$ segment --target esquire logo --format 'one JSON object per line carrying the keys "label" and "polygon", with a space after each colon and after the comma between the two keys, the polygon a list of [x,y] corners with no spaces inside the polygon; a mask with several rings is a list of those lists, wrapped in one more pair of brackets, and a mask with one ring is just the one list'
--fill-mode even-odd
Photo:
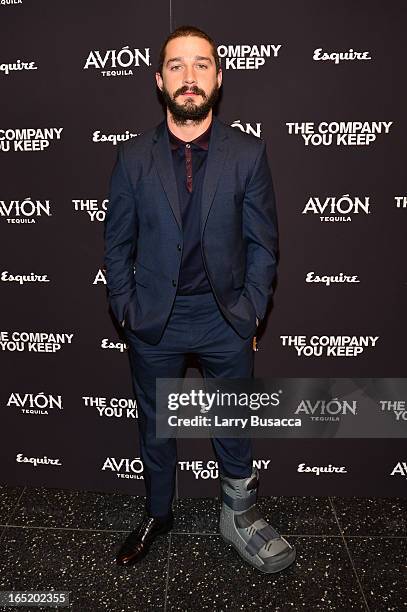
{"label": "esquire logo", "polygon": [[28,274],[19,274],[11,273],[6,270],[1,272],[0,273],[0,282],[8,282],[17,283],[21,285],[35,283],[47,283],[51,281],[46,274],[42,275],[39,275],[32,272]]}
{"label": "esquire logo", "polygon": [[332,51],[324,51],[321,47],[314,50],[313,56],[313,60],[318,61],[331,61],[337,64],[343,61],[351,61],[360,60],[364,61],[372,59],[368,51],[354,51],[352,48],[347,51],[342,51],[338,52]]}
{"label": "esquire logo", "polygon": [[117,342],[113,341],[111,341],[107,338],[103,338],[101,341],[100,347],[103,349],[110,349],[117,350],[123,353],[127,350],[128,350],[128,346],[126,343],[118,341]]}
{"label": "esquire logo", "polygon": [[0,73],[3,73],[4,75],[8,75],[12,74],[16,72],[23,71],[37,70],[38,68],[34,61],[22,61],[19,59],[13,62],[7,63],[0,63]]}
{"label": "esquire logo", "polygon": [[63,464],[59,458],[48,458],[47,456],[39,457],[27,457],[20,453],[16,457],[16,463],[25,463],[33,465],[34,467],[38,467],[40,465],[60,466]]}
{"label": "esquire logo", "polygon": [[342,474],[347,473],[346,466],[334,466],[330,464],[327,466],[308,466],[304,463],[298,464],[297,472],[301,473],[305,473],[312,474],[318,476],[322,474]]}
{"label": "esquire logo", "polygon": [[243,44],[241,45],[219,45],[217,48],[218,54],[221,59],[222,67],[227,69],[242,70],[257,70],[265,65],[266,60],[277,58],[282,45],[263,44],[253,45]]}
{"label": "esquire logo", "polygon": [[130,76],[134,75],[134,69],[143,66],[151,66],[150,57],[150,48],[141,49],[125,46],[118,50],[114,49],[104,50],[94,50],[90,51],[86,59],[83,69],[86,70],[93,69],[99,71],[102,76],[110,77],[121,76]]}
{"label": "esquire logo", "polygon": [[109,471],[113,474],[115,474],[117,478],[128,479],[144,479],[143,474],[144,466],[143,468],[143,463],[140,457],[136,457],[131,459],[125,458],[106,457],[101,469],[103,471]]}
{"label": "esquire logo", "polygon": [[92,142],[96,142],[98,143],[103,142],[107,142],[116,145],[120,142],[126,141],[139,135],[141,135],[137,133],[133,133],[128,130],[122,133],[118,134],[105,134],[98,130],[93,132],[92,138]]}
{"label": "esquire logo", "polygon": [[346,284],[361,283],[357,275],[347,275],[341,272],[339,274],[331,275],[327,275],[325,274],[321,275],[317,274],[313,271],[309,271],[311,272],[306,273],[305,280],[306,283],[315,283],[322,284],[328,287],[332,285],[341,284]]}

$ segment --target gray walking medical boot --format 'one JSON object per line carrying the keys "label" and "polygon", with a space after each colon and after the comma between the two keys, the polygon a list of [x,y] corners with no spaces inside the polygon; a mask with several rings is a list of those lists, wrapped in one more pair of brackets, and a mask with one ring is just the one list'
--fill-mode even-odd
{"label": "gray walking medical boot", "polygon": [[253,468],[251,476],[243,479],[233,479],[220,474],[222,500],[219,527],[222,538],[233,546],[244,560],[264,573],[273,573],[285,569],[295,560],[296,554],[295,547],[291,545],[270,525],[263,519],[256,505],[259,475],[257,468]]}

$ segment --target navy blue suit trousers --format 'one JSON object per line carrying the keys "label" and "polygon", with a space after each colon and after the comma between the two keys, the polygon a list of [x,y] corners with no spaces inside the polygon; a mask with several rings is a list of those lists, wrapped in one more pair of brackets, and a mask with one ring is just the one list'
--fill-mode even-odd
{"label": "navy blue suit trousers", "polygon": [[[183,378],[185,374],[187,354],[195,354],[204,377],[237,378],[248,378],[253,376],[254,353],[252,346],[252,338],[255,332],[247,338],[242,338],[235,330],[221,312],[212,292],[203,294],[176,296],[164,333],[157,344],[150,344],[140,339],[128,325],[124,327],[129,350],[133,386],[138,406],[138,417],[140,452],[144,467],[144,476],[146,491],[146,511],[153,516],[164,516],[171,510],[174,493],[177,461],[177,439],[156,438],[156,378]],[[252,440],[245,438],[211,438],[221,474],[236,478],[249,477],[252,467]]]}

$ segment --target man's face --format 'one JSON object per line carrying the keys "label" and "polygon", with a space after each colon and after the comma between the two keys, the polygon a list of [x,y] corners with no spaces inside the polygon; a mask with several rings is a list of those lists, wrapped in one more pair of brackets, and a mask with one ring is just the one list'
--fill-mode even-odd
{"label": "man's face", "polygon": [[167,44],[164,63],[162,70],[162,77],[157,71],[156,76],[157,85],[161,91],[165,102],[176,124],[184,126],[189,119],[197,124],[203,121],[217,101],[222,80],[222,71],[216,72],[215,62],[209,42],[202,38],[194,36],[183,36],[172,40]]}

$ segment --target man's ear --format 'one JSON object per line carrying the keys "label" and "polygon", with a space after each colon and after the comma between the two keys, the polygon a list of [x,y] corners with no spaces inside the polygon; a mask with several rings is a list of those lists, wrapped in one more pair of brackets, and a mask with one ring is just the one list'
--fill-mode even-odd
{"label": "man's ear", "polygon": [[159,89],[161,90],[163,85],[162,77],[161,76],[159,72],[156,72],[155,74],[156,78],[156,82]]}

